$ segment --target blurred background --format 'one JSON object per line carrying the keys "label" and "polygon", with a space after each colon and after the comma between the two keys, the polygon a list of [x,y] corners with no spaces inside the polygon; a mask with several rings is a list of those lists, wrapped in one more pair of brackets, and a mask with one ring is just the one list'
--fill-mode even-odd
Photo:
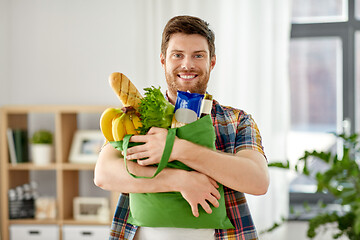
{"label": "blurred background", "polygon": [[[121,72],[128,76],[140,90],[151,85],[158,86],[165,92],[166,84],[159,57],[162,30],[168,20],[175,15],[193,15],[205,19],[215,31],[217,63],[211,77],[208,91],[222,104],[240,108],[253,115],[260,128],[266,153],[269,161],[284,161],[288,159],[293,163],[307,150],[325,150],[338,147],[332,132],[359,133],[360,123],[360,67],[358,59],[360,55],[360,5],[358,0],[199,0],[109,0],[105,2],[97,0],[32,0],[0,0],[0,106],[33,104],[80,105],[119,105],[119,101],[108,84],[107,79],[112,72]],[[277,169],[271,169],[271,185],[268,193],[262,197],[247,196],[258,230],[266,229],[283,216],[289,217],[289,205],[297,206],[306,199],[316,199],[314,182]],[[272,233],[263,235],[263,239],[305,239],[306,222],[294,220]],[[325,234],[322,239],[330,239]],[[97,119],[91,122],[97,125]],[[306,220],[310,216],[302,216]]]}

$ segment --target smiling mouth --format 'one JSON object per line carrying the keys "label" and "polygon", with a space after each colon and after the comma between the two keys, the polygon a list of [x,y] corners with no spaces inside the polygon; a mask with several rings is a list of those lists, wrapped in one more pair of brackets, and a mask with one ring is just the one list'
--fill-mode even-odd
{"label": "smiling mouth", "polygon": [[190,80],[194,79],[199,75],[193,74],[188,74],[184,75],[178,74],[177,76],[182,79],[185,80]]}

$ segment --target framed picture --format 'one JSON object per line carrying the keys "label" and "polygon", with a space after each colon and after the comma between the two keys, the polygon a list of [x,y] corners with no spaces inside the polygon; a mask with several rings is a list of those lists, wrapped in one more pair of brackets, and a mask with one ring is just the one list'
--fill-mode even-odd
{"label": "framed picture", "polygon": [[55,219],[56,217],[56,199],[52,197],[37,197],[35,201],[35,208],[36,206],[35,217],[37,219]]}
{"label": "framed picture", "polygon": [[73,201],[73,205],[74,217],[75,220],[86,221],[94,221],[105,222],[109,220],[109,212],[110,214],[108,200],[107,198],[97,197],[75,197]]}
{"label": "framed picture", "polygon": [[96,162],[101,148],[104,143],[105,139],[102,134],[100,130],[79,130],[75,133],[71,147],[69,159],[70,163],[94,163]]}

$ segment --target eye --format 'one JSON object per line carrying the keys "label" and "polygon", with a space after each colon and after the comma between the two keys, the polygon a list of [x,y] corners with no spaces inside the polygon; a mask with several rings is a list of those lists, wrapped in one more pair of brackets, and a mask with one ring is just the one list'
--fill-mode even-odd
{"label": "eye", "polygon": [[182,55],[178,53],[174,53],[173,56],[175,58],[181,58],[182,56]]}
{"label": "eye", "polygon": [[197,54],[196,56],[195,54],[195,58],[201,58],[205,57],[201,54]]}

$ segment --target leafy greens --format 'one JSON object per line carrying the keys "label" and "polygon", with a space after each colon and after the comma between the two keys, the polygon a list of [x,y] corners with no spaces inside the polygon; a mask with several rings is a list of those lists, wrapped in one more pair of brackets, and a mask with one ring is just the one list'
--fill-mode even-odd
{"label": "leafy greens", "polygon": [[162,93],[161,94],[160,87],[156,89],[153,85],[151,88],[144,88],[145,92],[145,97],[142,98],[140,104],[138,111],[141,115],[140,119],[141,119],[142,126],[140,129],[140,134],[146,134],[151,127],[170,128],[172,120],[174,113],[174,107],[171,103],[167,101]]}

